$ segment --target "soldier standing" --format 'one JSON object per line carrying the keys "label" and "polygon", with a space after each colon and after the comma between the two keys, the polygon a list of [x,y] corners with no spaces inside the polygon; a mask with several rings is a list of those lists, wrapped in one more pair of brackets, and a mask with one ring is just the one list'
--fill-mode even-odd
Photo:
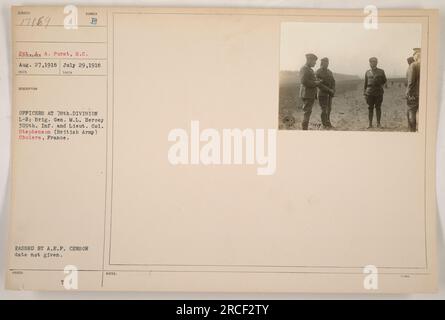
{"label": "soldier standing", "polygon": [[317,88],[321,81],[317,80],[314,72],[312,68],[314,67],[318,58],[315,54],[310,53],[306,55],[306,63],[300,70],[300,97],[303,102],[303,110],[304,114],[302,124],[302,130],[308,130],[308,127],[313,105],[317,94]]}
{"label": "soldier standing", "polygon": [[420,73],[420,49],[415,47],[414,52],[414,62],[410,64],[407,73],[407,88],[406,92],[407,104],[407,115],[409,130],[414,133],[417,129],[417,124],[416,120],[419,104]]}
{"label": "soldier standing", "polygon": [[317,79],[321,81],[321,82],[318,88],[318,98],[321,109],[321,120],[324,127],[328,129],[333,128],[331,123],[330,118],[332,103],[332,99],[335,93],[335,80],[332,72],[328,69],[329,63],[329,59],[326,57],[321,59],[320,68],[317,70],[316,75]]}
{"label": "soldier standing", "polygon": [[415,61],[413,56],[411,56],[407,58],[408,68],[406,72],[406,76],[405,87],[407,87],[408,83],[408,82],[409,66]]}
{"label": "soldier standing", "polygon": [[385,73],[383,69],[377,68],[378,60],[376,57],[370,57],[369,62],[371,69],[365,72],[364,94],[366,101],[368,105],[368,114],[369,124],[368,128],[372,128],[373,116],[374,107],[376,111],[377,128],[381,128],[381,106],[383,101],[383,97],[384,91],[383,86],[386,84],[387,80]]}

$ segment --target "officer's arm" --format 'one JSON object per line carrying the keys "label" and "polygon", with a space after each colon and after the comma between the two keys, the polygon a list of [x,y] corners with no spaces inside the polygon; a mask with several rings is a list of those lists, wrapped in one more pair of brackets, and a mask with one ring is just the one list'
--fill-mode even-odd
{"label": "officer's arm", "polygon": [[329,91],[328,92],[332,90],[327,86],[321,83],[318,85],[319,88],[325,91]]}
{"label": "officer's arm", "polygon": [[383,75],[382,73],[382,83],[383,85],[386,84],[387,80],[386,75],[384,71],[382,71]]}
{"label": "officer's arm", "polygon": [[368,84],[368,80],[367,71],[365,74],[364,88],[364,92],[365,94],[366,90]]}
{"label": "officer's arm", "polygon": [[311,79],[311,74],[308,72],[303,72],[301,79],[301,83],[305,86],[309,88],[313,88],[318,86],[317,85],[315,81]]}
{"label": "officer's arm", "polygon": [[415,75],[414,64],[411,64],[408,70],[407,81],[408,82],[407,87],[407,94],[406,94],[408,97],[413,96],[414,93],[415,81],[416,76]]}

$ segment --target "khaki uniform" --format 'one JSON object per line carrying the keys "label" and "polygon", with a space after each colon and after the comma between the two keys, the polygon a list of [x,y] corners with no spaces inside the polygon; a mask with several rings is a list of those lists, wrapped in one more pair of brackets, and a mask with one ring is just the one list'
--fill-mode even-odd
{"label": "khaki uniform", "polygon": [[407,88],[406,92],[407,100],[407,115],[408,123],[410,131],[415,132],[417,129],[417,123],[416,119],[419,106],[419,99],[420,77],[420,62],[416,61],[411,64],[408,69],[407,74]]}
{"label": "khaki uniform", "polygon": [[303,110],[304,114],[302,124],[302,129],[307,131],[308,127],[310,118],[317,93],[316,77],[314,72],[312,68],[305,64],[300,70],[300,97],[303,101]]}
{"label": "khaki uniform", "polygon": [[384,91],[383,86],[386,84],[387,80],[385,73],[383,69],[376,68],[374,69],[369,69],[365,74],[364,92],[368,106],[368,116],[370,125],[372,124],[374,107],[376,111],[377,123],[380,124],[381,114],[381,106],[383,101],[383,97]]}
{"label": "khaki uniform", "polygon": [[329,69],[321,68],[317,70],[316,75],[317,79],[322,81],[318,89],[318,98],[321,109],[322,110],[321,115],[321,119],[323,126],[327,127],[331,127],[330,117],[332,105],[332,99],[334,95],[330,90],[335,90],[335,80],[333,74]]}

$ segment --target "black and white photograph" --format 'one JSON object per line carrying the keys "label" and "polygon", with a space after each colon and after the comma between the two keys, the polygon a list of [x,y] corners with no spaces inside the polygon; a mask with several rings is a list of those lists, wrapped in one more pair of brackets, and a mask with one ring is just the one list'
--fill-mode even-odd
{"label": "black and white photograph", "polygon": [[374,28],[366,28],[363,23],[332,23],[284,22],[281,26],[279,108],[279,130],[318,130],[418,132],[418,122],[422,29],[419,23],[380,23]]}

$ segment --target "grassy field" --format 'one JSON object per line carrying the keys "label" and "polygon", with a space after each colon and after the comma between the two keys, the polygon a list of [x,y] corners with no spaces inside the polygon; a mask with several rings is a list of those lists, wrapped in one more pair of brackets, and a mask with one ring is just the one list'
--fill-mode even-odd
{"label": "grassy field", "polygon": [[[349,80],[337,81],[337,93],[333,100],[331,116],[331,121],[336,130],[353,131],[367,130],[368,122],[368,109],[363,94],[363,80],[357,79]],[[383,128],[379,129],[375,128],[369,130],[380,131],[408,131],[406,116],[406,111],[405,88],[404,79],[389,79],[385,91],[382,107],[382,119],[381,121]],[[292,84],[287,82],[280,86],[279,115],[279,129],[296,130],[300,130],[303,116],[302,105],[302,100],[298,97],[299,89],[299,83]],[[314,105],[310,121],[309,130],[322,130],[320,115],[321,109],[317,100]],[[374,126],[376,122],[374,114]],[[287,122],[282,120],[288,120],[292,120]]]}

